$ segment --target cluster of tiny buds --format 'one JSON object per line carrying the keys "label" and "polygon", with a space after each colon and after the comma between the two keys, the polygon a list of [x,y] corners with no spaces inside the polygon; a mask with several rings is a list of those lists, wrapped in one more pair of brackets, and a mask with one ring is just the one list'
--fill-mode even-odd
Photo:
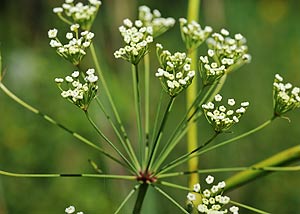
{"label": "cluster of tiny buds", "polygon": [[195,21],[191,21],[189,24],[188,22],[185,18],[181,18],[179,19],[180,25],[181,35],[183,40],[185,43],[188,50],[197,48],[197,47],[203,43],[212,32],[214,30],[209,26],[205,26],[203,30],[200,25],[200,24]]}
{"label": "cluster of tiny buds", "polygon": [[74,3],[74,0],[65,0],[65,4],[64,2],[61,7],[57,7],[53,9],[53,12],[57,14],[60,18],[63,14],[69,19],[68,21],[72,23],[79,23],[82,28],[83,29],[88,30],[90,29],[95,18],[99,8],[101,4],[101,1],[95,0],[89,0],[89,4],[85,6],[82,2]]}
{"label": "cluster of tiny buds", "polygon": [[153,30],[151,26],[146,27],[141,20],[137,20],[133,22],[129,19],[125,19],[123,22],[123,25],[119,27],[119,30],[122,36],[124,41],[126,44],[124,48],[123,47],[116,51],[114,53],[115,58],[121,58],[132,63],[133,64],[138,64],[138,63],[142,57],[148,53],[148,44],[153,42],[153,35],[152,37]]}
{"label": "cluster of tiny buds", "polygon": [[[222,105],[218,106],[213,103],[214,102],[209,102],[205,104],[201,105],[204,110],[205,115],[209,122],[214,128],[215,132],[220,132],[225,131],[232,127],[234,124],[238,123],[240,118],[246,111],[249,105],[249,102],[242,102],[238,108],[236,109],[232,109],[235,105],[236,104],[235,100],[231,98],[227,100],[227,105]],[[217,94],[213,99],[217,102],[221,102],[223,97],[219,94]]]}
{"label": "cluster of tiny buds", "polygon": [[141,20],[143,22],[144,26],[151,26],[153,29],[153,33],[152,35],[154,38],[162,34],[168,30],[169,28],[173,27],[175,23],[175,19],[171,17],[165,18],[161,17],[161,14],[159,10],[155,9],[151,12],[150,8],[147,6],[144,5],[139,7],[139,20]]}
{"label": "cluster of tiny buds", "polygon": [[219,65],[216,61],[210,62],[208,57],[209,55],[211,58],[210,52],[213,50],[208,50],[208,56],[204,56],[200,56],[200,60],[199,67],[201,78],[204,86],[205,85],[210,85],[221,78],[225,73],[226,72],[226,68],[224,64]]}
{"label": "cluster of tiny buds", "polygon": [[[65,211],[66,214],[75,214],[75,207],[74,206],[70,206],[66,208]],[[82,212],[76,212],[76,214],[85,214]]]}
{"label": "cluster of tiny buds", "polygon": [[[90,103],[95,97],[97,92],[98,87],[97,85],[98,77],[94,74],[96,70],[92,69],[88,69],[85,74],[82,82],[79,80],[81,76],[79,71],[75,71],[70,75],[72,76],[67,76],[64,78],[55,78],[55,81],[61,91],[61,95],[62,97],[67,99],[83,110],[85,111],[87,110]],[[65,90],[62,88],[62,83],[66,82],[68,88],[69,89]]]}
{"label": "cluster of tiny buds", "polygon": [[[201,196],[201,201],[199,205],[197,207],[198,213],[215,214],[223,214],[228,213],[228,209],[224,209],[222,210],[223,207],[230,202],[230,198],[228,196],[224,196],[223,197],[222,192],[226,185],[224,181],[219,182],[217,185],[213,185],[214,180],[214,176],[208,175],[205,180],[208,185],[212,185],[212,187],[208,189],[206,189],[202,191],[201,188],[200,184],[195,184],[193,188],[194,193],[188,193],[187,198],[193,205],[196,200],[196,194],[200,194]],[[239,207],[233,206],[229,208],[229,211],[233,213],[234,214],[238,214]]]}
{"label": "cluster of tiny buds", "polygon": [[55,48],[58,54],[75,65],[78,65],[86,54],[86,49],[90,47],[92,40],[94,37],[94,33],[87,31],[83,31],[79,34],[79,28],[80,28],[79,24],[74,24],[70,26],[70,28],[71,32],[66,32],[66,38],[70,41],[66,44],[64,46],[58,38],[57,39],[58,30],[54,28],[55,29],[50,29],[48,32],[48,36],[51,40],[50,41],[50,47]]}
{"label": "cluster of tiny buds", "polygon": [[160,63],[160,67],[154,75],[159,78],[165,91],[171,96],[175,96],[179,94],[182,90],[188,87],[191,83],[195,75],[195,71],[190,69],[191,59],[184,53],[177,52],[172,55],[168,50],[163,50],[162,44],[157,44],[157,55]]}
{"label": "cluster of tiny buds", "polygon": [[220,66],[224,65],[228,72],[233,70],[237,67],[243,64],[251,62],[251,55],[248,54],[248,48],[246,44],[246,39],[240,34],[235,34],[233,38],[229,37],[229,32],[225,29],[221,29],[220,33],[213,33],[210,38],[207,39],[208,48],[209,48],[208,52],[208,56],[214,59],[214,60]]}
{"label": "cluster of tiny buds", "polygon": [[275,115],[279,116],[287,112],[296,108],[300,107],[300,88],[298,87],[293,87],[291,83],[283,83],[283,78],[278,74],[276,74],[275,77],[273,85],[274,103],[274,111]]}

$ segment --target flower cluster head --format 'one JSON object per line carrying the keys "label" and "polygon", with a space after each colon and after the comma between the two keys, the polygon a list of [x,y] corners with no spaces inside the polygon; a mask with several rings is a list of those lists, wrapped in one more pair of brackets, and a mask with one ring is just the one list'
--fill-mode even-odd
{"label": "flower cluster head", "polygon": [[79,32],[79,27],[81,27],[77,24],[75,24],[70,27],[71,32],[66,33],[66,38],[68,41],[68,43],[63,45],[61,41],[57,38],[58,30],[56,29],[50,29],[48,32],[48,37],[51,39],[49,44],[53,48],[55,48],[57,53],[61,56],[75,65],[79,65],[81,61],[86,54],[86,51],[90,46],[92,42],[93,36],[94,38],[94,33],[87,31],[85,31]]}
{"label": "flower cluster head", "polygon": [[[66,208],[65,211],[66,214],[75,214],[75,207],[74,206],[70,206]],[[82,212],[76,212],[76,214],[85,214]]]}
{"label": "flower cluster head", "polygon": [[145,27],[146,26],[151,26],[153,29],[153,33],[152,35],[154,38],[157,37],[165,32],[169,29],[174,26],[175,22],[175,19],[171,17],[165,18],[161,17],[161,14],[159,10],[155,9],[151,12],[150,8],[144,5],[139,7],[139,20],[141,20]]}
{"label": "flower cluster head", "polygon": [[217,105],[216,103],[219,103],[222,101],[222,97],[219,93],[214,97],[215,103],[209,102],[205,104],[202,105],[203,110],[206,117],[209,122],[213,127],[216,132],[220,132],[225,131],[232,127],[235,124],[239,122],[240,118],[246,111],[249,105],[249,102],[242,102],[238,108],[233,109],[236,103],[234,99],[231,99],[233,98],[227,100],[227,104]]}
{"label": "flower cluster head", "polygon": [[[228,213],[228,209],[223,207],[226,205],[230,202],[230,198],[227,196],[223,196],[222,193],[226,185],[224,181],[222,181],[215,185],[213,185],[214,180],[213,176],[209,175],[205,180],[208,185],[211,185],[211,187],[202,191],[201,188],[200,184],[195,184],[194,187],[194,192],[192,193],[188,193],[187,198],[192,205],[197,209],[198,213],[215,214],[223,214]],[[229,209],[230,212],[234,214],[238,214],[238,212],[239,208],[235,206],[231,206]],[[198,205],[194,204],[196,200],[196,194],[200,194],[201,196],[201,201]]]}
{"label": "flower cluster head", "polygon": [[146,55],[148,52],[148,44],[153,42],[153,38],[152,36],[153,30],[151,26],[146,27],[141,20],[137,20],[133,22],[129,19],[125,19],[123,22],[124,25],[120,26],[119,29],[124,41],[126,44],[124,48],[123,47],[116,51],[115,50],[114,56],[117,58],[121,58],[125,60],[130,62],[135,65],[138,64],[142,57]]}
{"label": "flower cluster head", "polygon": [[181,18],[179,19],[180,25],[181,35],[183,40],[186,45],[186,47],[188,50],[197,48],[199,46],[204,42],[211,33],[213,29],[209,26],[205,26],[203,30],[200,25],[200,24],[195,21],[191,21],[190,24],[185,18]]}
{"label": "flower cluster head", "polygon": [[65,4],[64,2],[61,7],[57,7],[53,9],[53,12],[57,14],[61,19],[69,24],[71,23],[73,24],[78,23],[83,30],[90,30],[97,13],[99,8],[101,4],[101,1],[95,0],[89,0],[89,4],[85,5],[82,2],[74,3],[74,0],[65,0]]}
{"label": "flower cluster head", "polygon": [[[82,75],[79,71],[75,71],[70,75],[72,76],[67,76],[64,78],[56,78],[55,81],[61,91],[61,96],[66,99],[73,103],[80,108],[85,111],[88,109],[89,105],[94,98],[95,98],[98,88],[97,81],[98,81],[98,77],[94,74],[96,70],[92,69],[88,69],[85,74],[83,73]],[[65,87],[63,85],[64,83]]]}
{"label": "flower cluster head", "polygon": [[225,73],[226,72],[226,68],[224,64],[219,65],[218,63],[213,60],[208,60],[212,57],[210,57],[211,50],[208,51],[208,56],[200,56],[199,67],[201,78],[204,86],[208,85],[212,85],[215,81],[219,80]]}
{"label": "flower cluster head", "polygon": [[164,89],[170,96],[174,97],[178,95],[182,91],[190,85],[195,75],[195,71],[190,69],[191,59],[184,53],[177,52],[172,54],[167,50],[163,50],[162,44],[157,44],[157,56],[159,60],[160,66],[155,74],[155,76],[159,78]]}
{"label": "flower cluster head", "polygon": [[289,111],[300,107],[300,88],[298,87],[293,87],[291,83],[283,83],[283,78],[278,74],[276,74],[275,77],[273,85],[273,97],[274,109],[274,113],[277,117]]}
{"label": "flower cluster head", "polygon": [[208,56],[211,57],[217,64],[219,68],[224,64],[227,73],[231,72],[231,71],[236,69],[242,65],[251,61],[251,55],[248,54],[248,48],[246,44],[246,38],[239,34],[235,34],[233,39],[229,36],[229,32],[225,29],[221,29],[220,33],[213,33],[210,38],[207,39],[207,44],[209,49],[208,52]]}

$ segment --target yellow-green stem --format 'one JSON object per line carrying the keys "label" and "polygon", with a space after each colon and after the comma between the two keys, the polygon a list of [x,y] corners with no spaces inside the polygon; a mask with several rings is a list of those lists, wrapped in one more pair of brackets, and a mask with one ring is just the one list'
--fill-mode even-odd
{"label": "yellow-green stem", "polygon": [[[198,137],[197,132],[197,126],[195,123],[190,126],[190,128],[187,133],[187,148],[188,152],[190,152],[197,148],[197,141]],[[200,0],[189,0],[188,5],[187,18],[189,22],[193,20],[198,22],[198,17],[200,4]],[[197,81],[193,81],[193,82],[189,87],[187,90],[187,107],[191,106],[191,105],[196,98],[197,90]],[[192,60],[191,68],[192,70],[196,70],[197,65],[197,49],[192,52],[188,49],[188,55]],[[198,158],[193,158],[195,159],[190,159],[188,162],[188,169],[192,171],[198,169]],[[196,174],[192,174],[189,178],[188,184],[191,188],[194,184],[199,182],[199,176]]]}

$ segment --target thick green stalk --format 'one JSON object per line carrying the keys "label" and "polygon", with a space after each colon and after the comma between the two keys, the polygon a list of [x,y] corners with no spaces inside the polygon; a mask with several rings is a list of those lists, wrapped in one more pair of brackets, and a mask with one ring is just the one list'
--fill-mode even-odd
{"label": "thick green stalk", "polygon": [[[112,96],[108,87],[105,79],[101,68],[97,57],[95,49],[93,43],[92,43],[90,47],[92,57],[101,82],[108,99],[109,102],[112,108],[114,114],[124,138],[127,146],[129,150],[130,150],[133,157],[135,157],[135,160],[137,160],[136,156],[132,147],[125,129],[123,125],[120,117],[116,107],[112,98]],[[140,169],[140,166],[139,167]]]}
{"label": "thick green stalk", "polygon": [[3,82],[0,82],[0,87],[3,92],[12,99],[20,105],[27,109],[28,110],[36,114],[44,119],[50,123],[62,129],[72,135],[81,142],[97,150],[107,157],[113,160],[123,166],[127,167],[125,164],[110,154],[106,152],[100,147],[96,145],[90,141],[79,134],[71,130],[65,126],[59,123],[49,116],[40,112],[40,111],[22,100],[18,97],[12,92],[1,83]]}
{"label": "thick green stalk", "polygon": [[138,134],[138,145],[140,149],[140,153],[141,161],[143,164],[144,154],[143,154],[145,146],[143,136],[142,122],[141,107],[141,100],[139,86],[139,82],[138,65],[133,65],[132,63],[132,77],[133,83],[134,101],[135,105],[136,119]]}
{"label": "thick green stalk", "polygon": [[134,214],[140,214],[144,199],[145,199],[145,196],[149,186],[150,185],[146,183],[142,183],[139,188],[139,190],[137,198],[134,206],[133,213]]}
{"label": "thick green stalk", "polygon": [[[297,146],[290,148],[272,156],[250,167],[250,169],[246,170],[235,175],[229,178],[225,181],[226,183],[225,191],[228,191],[251,181],[261,176],[263,176],[273,171],[286,171],[299,170],[299,166],[297,167],[273,167],[276,166],[281,166],[300,159],[300,147],[298,144]],[[250,170],[253,168],[261,169],[263,170]],[[281,170],[278,168],[282,168]]]}
{"label": "thick green stalk", "polygon": [[[190,128],[187,133],[187,151],[190,152],[197,148],[198,135],[196,134],[198,133],[196,124],[192,124]],[[199,16],[200,0],[189,0],[188,5],[187,18],[189,22],[193,20],[198,21]],[[189,87],[187,90],[187,107],[191,106],[191,105],[196,98],[197,90],[197,86],[196,81],[193,81],[193,82]],[[191,68],[192,70],[196,70],[197,64],[197,50],[188,50],[188,55],[192,60]],[[188,168],[189,170],[193,170],[198,169],[198,159],[197,158],[189,160],[188,164]],[[194,184],[199,182],[199,178],[197,174],[196,174],[189,176],[189,180],[188,183],[191,188]]]}

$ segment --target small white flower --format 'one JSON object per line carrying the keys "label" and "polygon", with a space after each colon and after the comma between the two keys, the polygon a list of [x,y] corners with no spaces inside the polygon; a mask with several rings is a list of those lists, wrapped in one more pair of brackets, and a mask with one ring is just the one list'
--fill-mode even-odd
{"label": "small white flower", "polygon": [[55,78],[55,82],[57,83],[61,83],[65,80],[62,78]]}
{"label": "small white flower", "polygon": [[193,186],[193,190],[196,192],[200,192],[201,188],[199,183],[198,183]]}
{"label": "small white flower", "polygon": [[233,206],[229,208],[230,211],[234,213],[237,213],[239,211],[239,207]]}
{"label": "small white flower", "polygon": [[70,76],[66,76],[65,79],[67,82],[73,82],[73,78]]}
{"label": "small white flower", "polygon": [[189,201],[193,201],[197,199],[196,198],[195,194],[191,193],[188,193],[187,198]]}
{"label": "small white flower", "polygon": [[215,95],[214,99],[215,97],[215,101],[220,102],[222,100],[222,96],[220,94],[216,94],[218,95]]}
{"label": "small white flower", "polygon": [[235,105],[235,100],[233,99],[228,99],[228,105],[233,106]]}
{"label": "small white flower", "polygon": [[78,25],[80,24],[74,24],[70,26],[70,30],[73,31],[73,32],[78,30],[80,26]]}
{"label": "small white flower", "polygon": [[66,208],[65,211],[67,214],[71,214],[75,212],[75,207],[74,206],[70,206]]}
{"label": "small white flower", "polygon": [[249,106],[249,102],[242,102],[241,105],[242,107],[246,107]]}
{"label": "small white flower", "polygon": [[278,74],[276,74],[275,77],[277,80],[281,82],[282,80],[283,82],[283,78]]}
{"label": "small white flower", "polygon": [[207,184],[212,184],[214,180],[214,177],[210,175],[208,175],[205,180]]}
{"label": "small white flower", "polygon": [[48,32],[48,37],[51,39],[56,37],[58,32],[58,31],[55,27],[54,29],[50,29]]}
{"label": "small white flower", "polygon": [[57,8],[53,8],[53,12],[56,13],[62,13],[63,12],[63,8],[59,7],[55,7]]}
{"label": "small white flower", "polygon": [[221,35],[222,33],[224,36],[228,36],[229,34],[229,32],[225,29],[221,29],[220,33],[221,31]]}
{"label": "small white flower", "polygon": [[79,75],[80,74],[79,71],[74,71],[71,75],[72,77],[77,78]]}
{"label": "small white flower", "polygon": [[66,38],[70,40],[73,38],[73,33],[68,32],[66,35]]}

